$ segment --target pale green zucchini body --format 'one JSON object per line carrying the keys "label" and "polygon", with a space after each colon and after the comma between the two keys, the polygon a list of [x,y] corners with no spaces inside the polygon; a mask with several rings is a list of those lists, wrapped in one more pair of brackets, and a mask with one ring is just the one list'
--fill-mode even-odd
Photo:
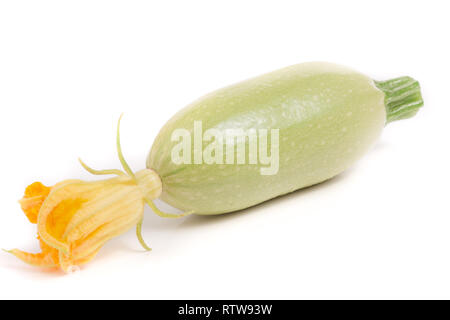
{"label": "pale green zucchini body", "polygon": [[[192,210],[197,214],[219,214],[243,209],[284,194],[322,182],[341,173],[363,155],[379,136],[386,123],[385,94],[371,78],[350,69],[330,63],[312,62],[292,66],[235,84],[206,95],[183,109],[167,122],[158,134],[147,160],[147,167],[156,171],[162,180],[162,200],[181,210]],[[202,121],[203,132],[210,128],[279,129],[279,169],[276,175],[261,175],[260,168],[264,165],[246,164],[175,164],[171,159],[172,148],[179,142],[170,140],[173,130],[183,128],[193,131],[194,121]]]}

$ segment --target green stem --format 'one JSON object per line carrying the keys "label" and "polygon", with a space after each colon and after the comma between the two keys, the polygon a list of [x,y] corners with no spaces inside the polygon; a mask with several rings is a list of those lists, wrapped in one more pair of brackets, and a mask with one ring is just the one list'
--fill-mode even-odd
{"label": "green stem", "polygon": [[385,93],[385,103],[387,115],[386,124],[397,120],[406,119],[412,117],[417,113],[419,108],[423,106],[423,100],[421,95],[419,82],[410,77],[402,77],[384,81],[375,81],[375,85],[382,91]]}

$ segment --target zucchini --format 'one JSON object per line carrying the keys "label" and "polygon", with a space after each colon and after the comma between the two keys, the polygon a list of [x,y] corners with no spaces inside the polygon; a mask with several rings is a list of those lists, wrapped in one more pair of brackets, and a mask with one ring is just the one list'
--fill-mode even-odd
{"label": "zucchini", "polygon": [[[147,168],[154,170],[162,181],[162,200],[179,209],[205,215],[225,213],[243,209],[284,194],[325,181],[344,171],[365,153],[376,140],[387,122],[412,117],[423,104],[418,82],[411,78],[405,77],[379,82],[348,68],[330,63],[312,62],[292,66],[241,82],[213,92],[194,102],[173,116],[159,132],[147,160]],[[171,138],[175,130],[182,128],[194,135],[194,122],[201,123],[203,132],[209,129],[279,129],[279,168],[275,175],[262,175],[260,169],[266,167],[260,164],[238,163],[179,163],[172,161],[172,151],[180,142]],[[187,157],[193,160],[195,151],[191,138],[191,155]],[[245,150],[250,150],[249,138],[245,142]],[[209,143],[202,140],[201,149],[205,149]],[[227,149],[223,147],[223,157],[227,158]]]}

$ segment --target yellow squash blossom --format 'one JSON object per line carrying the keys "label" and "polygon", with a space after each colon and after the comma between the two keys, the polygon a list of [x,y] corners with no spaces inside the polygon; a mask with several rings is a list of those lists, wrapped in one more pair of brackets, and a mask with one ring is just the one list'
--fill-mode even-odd
{"label": "yellow squash blossom", "polygon": [[150,169],[146,169],[133,173],[125,161],[121,152],[119,126],[120,128],[120,118],[117,133],[117,147],[120,160],[125,171],[117,170],[93,170],[80,161],[84,168],[95,175],[114,174],[118,176],[105,180],[88,182],[77,180],[65,180],[49,188],[37,181],[26,188],[24,196],[20,201],[22,209],[31,223],[37,224],[38,237],[42,253],[29,253],[16,249],[8,251],[25,262],[35,266],[54,268],[59,268],[68,273],[76,266],[82,265],[94,258],[106,241],[123,233],[136,226],[137,237],[144,248],[150,250],[141,236],[141,228],[145,202],[161,217],[180,217],[190,213],[178,215],[164,213],[158,210],[151,200],[156,198],[160,195],[162,188],[161,181],[157,173]]}

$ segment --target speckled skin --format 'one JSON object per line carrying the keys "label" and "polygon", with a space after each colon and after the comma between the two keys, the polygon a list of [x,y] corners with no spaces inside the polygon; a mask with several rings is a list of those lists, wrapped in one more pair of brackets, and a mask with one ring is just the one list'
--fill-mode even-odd
{"label": "speckled skin", "polygon": [[[219,214],[243,209],[273,198],[332,178],[350,166],[367,151],[380,134],[386,122],[386,113],[384,101],[384,93],[375,86],[373,80],[348,68],[329,63],[314,62],[295,65],[276,71],[218,90],[199,99],[182,110],[166,123],[157,136],[147,160],[147,167],[153,169],[160,175],[163,186],[161,198],[171,205],[182,210],[192,210],[197,214]],[[259,166],[246,164],[240,165],[174,164],[171,160],[171,149],[178,142],[171,142],[172,130],[179,128],[193,129],[194,120],[202,120],[204,131],[210,128],[256,128],[279,129],[279,172],[275,175],[260,175]]]}

